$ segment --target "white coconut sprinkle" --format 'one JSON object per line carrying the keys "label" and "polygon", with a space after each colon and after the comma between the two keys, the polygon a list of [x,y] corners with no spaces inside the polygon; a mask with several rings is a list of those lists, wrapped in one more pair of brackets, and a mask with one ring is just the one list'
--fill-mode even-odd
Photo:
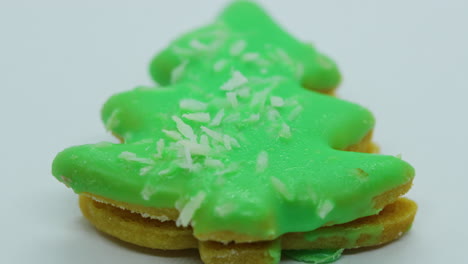
{"label": "white coconut sprinkle", "polygon": [[240,88],[236,91],[238,96],[241,98],[248,98],[250,96],[250,92],[251,92],[249,87],[244,87]]}
{"label": "white coconut sprinkle", "polygon": [[[234,172],[239,169],[238,164],[231,164],[231,165],[223,170],[215,172],[215,175],[220,176],[233,172]],[[218,181],[224,182],[224,178],[220,177],[219,179],[218,177]],[[222,184],[221,182],[220,184]]]}
{"label": "white coconut sprinkle", "polygon": [[183,136],[193,141],[196,141],[196,135],[195,135],[193,130],[192,127],[182,121],[179,117],[175,116],[172,116],[173,121],[175,122],[178,130]]}
{"label": "white coconut sprinkle", "polygon": [[229,214],[235,210],[236,205],[231,203],[227,203],[216,207],[215,210],[218,215],[222,217],[223,217]]}
{"label": "white coconut sprinkle", "polygon": [[305,68],[304,70],[304,65],[301,63],[297,63],[296,68],[296,73],[295,71],[296,78],[300,79],[304,76]]}
{"label": "white coconut sprinkle", "polygon": [[210,137],[216,141],[221,142],[223,142],[223,135],[220,133],[212,130],[206,127],[202,126],[201,129]]}
{"label": "white coconut sprinkle", "polygon": [[291,133],[290,127],[286,124],[284,122],[281,126],[281,128],[279,132],[279,136],[283,138],[291,138],[292,134]]}
{"label": "white coconut sprinkle", "polygon": [[234,71],[231,78],[219,88],[222,90],[227,91],[231,91],[247,83],[249,81],[248,80],[242,73],[238,71]]}
{"label": "white coconut sprinkle", "polygon": [[246,53],[242,56],[242,60],[246,62],[255,61],[261,56],[257,53]]}
{"label": "white coconut sprinkle", "polygon": [[191,153],[189,147],[185,146],[184,147],[184,152],[185,164],[187,169],[192,170],[193,166],[193,159],[192,161]]}
{"label": "white coconut sprinkle", "polygon": [[230,137],[231,145],[237,148],[241,147],[240,146],[239,142],[234,138],[232,137]]}
{"label": "white coconut sprinkle", "polygon": [[274,121],[281,117],[280,113],[275,109],[272,108],[268,110],[267,115],[268,120],[273,121]]}
{"label": "white coconut sprinkle", "polygon": [[278,48],[276,51],[276,53],[280,60],[292,66],[296,64],[295,63],[293,59],[282,49]]}
{"label": "white coconut sprinkle", "polygon": [[196,39],[192,39],[194,40],[191,40],[189,44],[191,48],[196,49],[194,50],[205,51],[209,49],[209,46],[205,44],[200,42],[200,41]]}
{"label": "white coconut sprinkle", "polygon": [[240,121],[241,117],[241,114],[238,112],[235,113],[230,115],[224,118],[224,122],[227,123],[237,122]]}
{"label": "white coconut sprinkle", "polygon": [[119,125],[120,121],[117,117],[117,116],[120,112],[120,109],[114,109],[111,114],[107,120],[106,121],[105,126],[107,131],[110,131],[115,128]]}
{"label": "white coconut sprinkle", "polygon": [[231,140],[229,136],[228,135],[224,135],[223,139],[224,145],[227,150],[231,150],[232,149],[231,144]]}
{"label": "white coconut sprinkle", "polygon": [[234,92],[229,92],[226,94],[228,102],[235,108],[239,106],[238,105],[237,94]]}
{"label": "white coconut sprinkle", "polygon": [[126,151],[120,153],[119,158],[129,161],[132,161],[141,163],[151,165],[155,164],[154,163],[154,161],[150,159],[146,158],[138,158],[135,153],[134,153]]}
{"label": "white coconut sprinkle", "polygon": [[321,202],[318,207],[317,209],[317,213],[320,218],[323,219],[333,210],[334,206],[333,202],[329,200],[324,200],[326,201]]}
{"label": "white coconut sprinkle", "polygon": [[157,192],[157,190],[155,186],[148,184],[146,184],[140,194],[144,200],[148,201],[151,197],[153,195]]}
{"label": "white coconut sprinkle", "polygon": [[158,175],[162,176],[165,175],[169,174],[171,171],[171,169],[167,168],[169,169],[166,169],[159,171]]}
{"label": "white coconut sprinkle", "polygon": [[162,132],[165,134],[170,138],[177,141],[183,139],[181,134],[179,132],[171,130],[167,130],[163,129]]}
{"label": "white coconut sprinkle", "polygon": [[183,75],[183,74],[188,63],[188,60],[186,60],[172,70],[171,75],[171,83],[174,83],[180,80]]}
{"label": "white coconut sprinkle", "polygon": [[186,148],[188,148],[188,149],[191,154],[198,155],[206,156],[210,155],[211,149],[208,145],[200,144],[187,140],[182,140],[176,143],[180,144]]}
{"label": "white coconut sprinkle", "polygon": [[201,135],[200,140],[200,144],[205,146],[209,146],[209,140],[207,135]]}
{"label": "white coconut sprinkle", "polygon": [[271,96],[270,99],[270,104],[274,107],[280,107],[284,106],[284,99],[278,96]]}
{"label": "white coconut sprinkle", "polygon": [[223,168],[224,166],[223,162],[219,160],[215,159],[210,159],[212,158],[207,157],[204,162],[204,165],[211,168]]}
{"label": "white coconut sprinkle", "polygon": [[191,198],[189,202],[185,204],[185,205],[180,212],[179,216],[176,222],[177,227],[178,226],[187,227],[192,219],[195,213],[200,207],[206,197],[206,193],[204,192],[199,192],[196,196]]}
{"label": "white coconut sprinkle", "polygon": [[156,148],[157,152],[154,156],[156,157],[154,158],[162,158],[165,147],[165,143],[164,139],[160,139],[157,141]]}
{"label": "white coconut sprinkle", "polygon": [[204,111],[206,110],[208,105],[207,104],[194,99],[183,99],[179,102],[179,106],[182,110],[195,111]]}
{"label": "white coconut sprinkle", "polygon": [[152,166],[149,166],[141,168],[139,174],[141,175],[139,176],[143,176],[145,175],[149,172],[155,167]]}
{"label": "white coconut sprinkle", "polygon": [[293,199],[293,195],[289,192],[285,184],[279,179],[275,177],[271,177],[271,181],[273,186],[279,194],[280,193],[286,200],[290,200],[289,201]]}
{"label": "white coconut sprinkle", "polygon": [[215,116],[210,124],[210,126],[218,126],[220,125],[223,118],[225,114],[225,110],[224,109],[220,109],[222,110],[219,110]]}
{"label": "white coconut sprinkle", "polygon": [[247,42],[244,40],[238,40],[233,44],[231,45],[230,50],[230,55],[233,56],[237,56],[241,54],[245,49],[247,45]]}
{"label": "white coconut sprinkle", "polygon": [[260,114],[251,114],[249,117],[243,120],[245,122],[256,122],[260,120]]}
{"label": "white coconut sprinkle", "polygon": [[224,70],[225,66],[227,65],[228,61],[224,59],[217,61],[213,66],[213,70],[216,72],[222,72],[220,71]]}
{"label": "white coconut sprinkle", "polygon": [[182,117],[189,120],[196,121],[194,122],[206,123],[210,122],[211,118],[210,119],[210,114],[205,112],[201,112],[199,113],[195,113],[183,114]]}
{"label": "white coconut sprinkle", "polygon": [[268,153],[265,151],[261,151],[257,157],[256,170],[259,173],[261,173],[265,171],[268,166]]}
{"label": "white coconut sprinkle", "polygon": [[296,119],[300,114],[303,110],[303,107],[299,105],[298,106],[294,108],[291,112],[288,117],[288,119],[292,121]]}
{"label": "white coconut sprinkle", "polygon": [[254,94],[251,103],[250,101],[250,105],[251,107],[258,106],[263,107],[266,101],[267,97],[270,92],[270,90],[268,89],[261,91]]}

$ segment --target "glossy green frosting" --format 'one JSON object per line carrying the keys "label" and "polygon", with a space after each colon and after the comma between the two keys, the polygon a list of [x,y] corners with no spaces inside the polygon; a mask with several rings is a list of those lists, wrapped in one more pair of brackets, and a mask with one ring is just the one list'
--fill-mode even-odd
{"label": "glossy green frosting", "polygon": [[316,92],[331,90],[339,84],[340,76],[335,64],[311,45],[300,42],[281,29],[256,5],[247,1],[236,1],[227,8],[214,23],[184,35],[172,43],[153,60],[150,71],[153,78],[159,85],[152,87],[142,87],[112,96],[102,109],[102,118],[108,130],[123,139],[123,144],[102,143],[72,147],[58,154],[53,164],[53,175],[77,193],[86,192],[133,204],[161,208],[177,208],[181,213],[177,224],[192,225],[197,236],[227,230],[267,239],[275,238],[287,232],[311,231],[331,222],[342,223],[379,212],[373,206],[373,197],[410,181],[414,174],[413,167],[393,156],[348,152],[339,150],[357,143],[373,129],[374,119],[369,111],[357,105]]}

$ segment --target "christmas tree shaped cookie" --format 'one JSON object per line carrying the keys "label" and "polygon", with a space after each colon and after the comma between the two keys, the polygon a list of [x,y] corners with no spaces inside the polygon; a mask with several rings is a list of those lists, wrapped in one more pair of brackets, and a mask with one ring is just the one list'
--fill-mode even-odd
{"label": "christmas tree shaped cookie", "polygon": [[82,212],[98,229],[129,242],[143,246],[164,249],[200,248],[202,259],[207,263],[277,263],[282,249],[334,249],[370,246],[388,242],[398,237],[409,228],[416,210],[414,203],[398,197],[409,190],[414,174],[413,168],[399,158],[374,154],[375,146],[370,142],[374,121],[370,112],[361,107],[329,95],[339,83],[340,76],[335,64],[311,45],[298,41],[280,28],[256,5],[247,1],[237,1],[227,8],[214,23],[189,33],[176,40],[155,58],[151,65],[151,75],[158,85],[138,88],[111,97],[103,108],[102,117],[107,129],[122,140],[122,144],[102,143],[72,147],[58,154],[53,164],[53,175],[80,195]]}

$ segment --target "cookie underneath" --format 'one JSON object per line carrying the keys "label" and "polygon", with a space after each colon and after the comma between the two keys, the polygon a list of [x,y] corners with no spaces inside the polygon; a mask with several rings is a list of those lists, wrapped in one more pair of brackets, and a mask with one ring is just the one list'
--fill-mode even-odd
{"label": "cookie underneath", "polygon": [[[275,248],[290,249],[344,248],[355,248],[373,246],[387,243],[399,238],[410,228],[417,210],[417,204],[407,198],[400,198],[395,202],[388,205],[377,215],[361,218],[349,223],[321,228],[312,232],[286,234],[276,240],[251,243],[236,243],[224,244],[212,241],[200,241],[193,237],[191,228],[185,228],[177,227],[173,221],[161,221],[147,217],[144,217],[140,214],[108,204],[99,202],[88,196],[80,195],[80,207],[84,216],[99,230],[124,241],[141,246],[155,249],[172,250],[194,248],[199,248],[200,254],[203,261],[208,264],[224,263],[225,264],[248,263],[263,264],[272,263],[279,256],[275,256]],[[373,232],[380,229],[382,232]],[[344,234],[353,234],[350,237]]]}

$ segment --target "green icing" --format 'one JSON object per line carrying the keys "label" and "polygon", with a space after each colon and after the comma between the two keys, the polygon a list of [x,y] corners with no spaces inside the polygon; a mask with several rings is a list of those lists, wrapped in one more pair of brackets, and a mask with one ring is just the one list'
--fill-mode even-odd
{"label": "green icing", "polygon": [[271,258],[271,264],[276,264],[280,262],[281,256],[281,243],[279,239],[272,242],[268,250],[268,253]]}
{"label": "green icing", "polygon": [[307,263],[316,264],[320,264],[331,263],[339,259],[344,249],[319,249],[317,250],[290,250],[282,251],[285,255],[297,261]]}
{"label": "green icing", "polygon": [[339,150],[358,142],[373,128],[374,120],[370,112],[360,106],[315,92],[330,90],[338,85],[340,76],[334,63],[311,46],[295,39],[280,28],[256,5],[247,1],[236,1],[212,24],[185,35],[175,41],[154,59],[151,65],[151,75],[161,86],[139,88],[112,96],[102,109],[102,118],[107,128],[124,140],[123,144],[102,143],[69,148],[58,154],[53,164],[53,175],[79,193],[88,192],[120,201],[152,207],[180,209],[181,213],[178,223],[184,226],[191,223],[197,235],[228,230],[270,239],[287,232],[302,232],[316,229],[327,223],[343,223],[378,212],[373,206],[373,197],[407,182],[414,176],[414,170],[410,165],[392,156],[348,152]]}

